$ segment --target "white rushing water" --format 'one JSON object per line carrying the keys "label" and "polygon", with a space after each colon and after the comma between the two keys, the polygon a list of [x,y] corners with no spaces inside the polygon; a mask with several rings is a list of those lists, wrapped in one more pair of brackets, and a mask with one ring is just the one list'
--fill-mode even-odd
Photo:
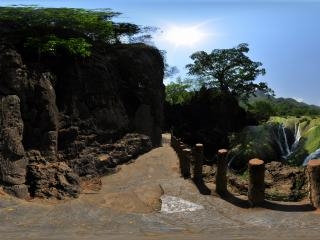
{"label": "white rushing water", "polygon": [[298,123],[295,124],[294,137],[294,142],[290,145],[292,146],[289,145],[286,132],[285,127],[284,125],[279,125],[278,131],[278,135],[276,139],[276,141],[281,151],[281,154],[283,159],[287,159],[297,148],[299,144],[301,137],[301,135],[300,124]]}
{"label": "white rushing water", "polygon": [[301,136],[300,123],[296,123],[295,126],[295,140],[291,147],[291,152],[294,152],[298,146],[299,142],[301,138]]}

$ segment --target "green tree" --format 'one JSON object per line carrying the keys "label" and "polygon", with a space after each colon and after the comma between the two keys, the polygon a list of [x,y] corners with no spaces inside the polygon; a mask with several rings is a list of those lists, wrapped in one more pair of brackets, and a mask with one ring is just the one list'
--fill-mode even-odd
{"label": "green tree", "polygon": [[255,93],[255,91],[260,90],[266,93],[272,94],[272,91],[265,82],[257,83],[253,83],[257,76],[265,74],[265,69],[261,67],[263,63],[252,61],[246,54],[249,50],[248,44],[243,43],[236,46],[238,47],[227,49],[215,49],[209,54],[203,51],[197,52],[191,55],[191,59],[195,62],[194,63],[186,65],[190,75],[197,76],[201,84],[209,88],[215,88],[221,91],[242,99],[247,100],[249,96]]}
{"label": "green tree", "polygon": [[253,113],[258,121],[267,121],[271,116],[275,115],[276,111],[272,105],[270,101],[261,100],[259,101],[254,102],[248,106],[248,110]]}
{"label": "green tree", "polygon": [[93,43],[100,42],[110,44],[116,43],[120,41],[121,37],[126,36],[130,38],[139,33],[143,30],[137,25],[129,23],[114,23],[111,19],[121,14],[110,10],[111,9],[100,9],[90,10],[74,8],[45,8],[34,6],[26,7],[0,7],[0,40],[8,42],[19,48],[25,48],[29,50],[37,52],[39,56],[42,54],[55,55],[61,52],[73,55],[85,57],[90,55]]}
{"label": "green tree", "polygon": [[190,84],[186,81],[182,81],[180,77],[178,77],[176,82],[170,82],[166,87],[165,94],[166,92],[166,101],[172,105],[177,104],[182,104],[186,103],[190,101],[193,95],[193,93],[194,92],[190,91],[191,84]]}

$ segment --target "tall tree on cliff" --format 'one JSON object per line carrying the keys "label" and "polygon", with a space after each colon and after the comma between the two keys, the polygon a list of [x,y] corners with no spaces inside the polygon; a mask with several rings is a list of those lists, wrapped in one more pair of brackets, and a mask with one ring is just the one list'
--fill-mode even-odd
{"label": "tall tree on cliff", "polygon": [[209,54],[203,51],[196,52],[191,55],[191,59],[195,62],[194,63],[186,65],[190,75],[197,76],[200,84],[209,88],[215,88],[224,93],[231,94],[239,99],[246,100],[250,97],[249,96],[255,93],[255,91],[260,90],[268,94],[273,94],[273,91],[269,88],[265,82],[257,83],[254,82],[258,75],[265,75],[265,69],[261,68],[262,63],[253,61],[245,54],[249,52],[248,44],[242,43],[236,47],[228,49],[215,49]]}
{"label": "tall tree on cliff", "polygon": [[34,6],[28,6],[26,7],[0,7],[0,40],[9,43],[13,45],[22,52],[29,51],[34,56],[36,52],[39,59],[41,55],[68,55],[85,57],[90,56],[92,47],[96,43],[111,44],[120,43],[122,38],[132,38],[138,35],[140,40],[146,39],[150,35],[146,35],[151,28],[141,27],[131,23],[116,23],[111,20],[121,14],[110,9],[103,9],[93,10],[73,8],[45,8]]}

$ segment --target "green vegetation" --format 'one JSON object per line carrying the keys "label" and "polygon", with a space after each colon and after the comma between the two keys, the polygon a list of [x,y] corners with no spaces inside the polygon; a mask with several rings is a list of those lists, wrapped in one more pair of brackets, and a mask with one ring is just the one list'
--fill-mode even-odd
{"label": "green vegetation", "polygon": [[293,99],[287,98],[288,99],[282,98],[277,98],[279,99],[274,99],[270,101],[274,106],[276,114],[276,115],[281,116],[316,116],[320,115],[320,107],[299,102]]}
{"label": "green vegetation", "polygon": [[299,102],[291,98],[277,98],[270,96],[265,95],[263,92],[257,91],[254,96],[250,97],[247,103],[242,103],[242,105],[246,107],[251,112],[257,115],[257,119],[261,120],[261,119],[265,120],[269,116],[280,116],[284,117],[289,116],[295,116],[299,117],[304,116],[320,116],[320,106],[311,105],[301,102]]}
{"label": "green vegetation", "polygon": [[252,61],[249,57],[245,55],[249,50],[248,44],[243,43],[236,46],[238,47],[227,49],[215,49],[209,54],[203,51],[197,52],[191,55],[191,59],[195,62],[192,64],[188,64],[187,67],[190,75],[196,76],[200,84],[209,88],[214,88],[219,90],[224,93],[230,94],[240,99],[246,100],[258,90],[262,91],[268,94],[273,94],[273,92],[264,82],[258,83],[253,83],[257,76],[265,74],[265,69],[261,67],[263,63]]}
{"label": "green vegetation", "polygon": [[295,150],[287,159],[287,163],[293,165],[301,165],[306,157],[320,148],[320,118],[314,117],[281,117],[271,117],[268,123],[276,123],[281,124],[294,133],[298,126],[300,130],[301,137],[297,146]]}
{"label": "green vegetation", "polygon": [[258,126],[250,126],[246,127],[238,133],[234,133],[230,138],[230,143],[231,149],[228,156],[231,162],[231,167],[240,171],[245,171],[247,168],[247,163],[250,159],[254,158],[258,158],[262,159],[266,162],[281,160],[278,153],[278,149],[277,145],[274,140],[273,127],[268,124],[263,124]]}
{"label": "green vegetation", "polygon": [[173,105],[178,104],[185,104],[189,102],[194,94],[194,92],[190,91],[191,84],[185,81],[182,81],[181,78],[178,78],[176,82],[172,82],[167,85],[166,88],[166,100],[169,104]]}
{"label": "green vegetation", "polygon": [[248,111],[249,111],[254,114],[255,119],[256,119],[260,122],[262,122],[267,121],[270,117],[275,115],[276,113],[276,111],[274,107],[271,103],[272,102],[264,101],[257,101],[253,103],[248,105]]}
{"label": "green vegetation", "polygon": [[83,57],[85,57],[90,56],[91,52],[90,49],[92,45],[92,44],[88,43],[84,38],[71,38],[67,39],[59,38],[54,35],[51,35],[41,40],[37,38],[31,37],[29,37],[24,45],[26,48],[34,50],[36,49],[41,53],[47,54],[50,55],[55,55],[59,52],[61,52],[65,50],[71,55],[79,55]]}
{"label": "green vegetation", "polygon": [[125,38],[132,38],[135,34],[140,34],[146,29],[130,23],[116,23],[110,20],[121,14],[107,9],[90,10],[71,8],[44,8],[33,6],[28,7],[0,7],[0,32],[1,40],[13,44],[19,49],[25,52],[37,53],[39,59],[41,55],[65,55],[66,53],[70,55],[86,57],[91,54],[91,48],[94,42],[100,42],[110,44],[118,43]]}

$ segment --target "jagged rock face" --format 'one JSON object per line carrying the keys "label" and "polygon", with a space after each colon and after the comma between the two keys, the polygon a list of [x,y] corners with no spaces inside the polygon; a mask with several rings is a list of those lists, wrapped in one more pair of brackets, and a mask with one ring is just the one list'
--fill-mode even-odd
{"label": "jagged rock face", "polygon": [[127,46],[93,50],[93,56],[83,61],[74,62],[76,61],[66,59],[58,65],[52,66],[52,68],[57,77],[56,85],[57,103],[60,112],[64,112],[67,117],[62,119],[61,124],[61,128],[67,128],[71,126],[86,126],[79,128],[80,132],[84,130],[90,133],[99,131],[100,138],[108,138],[112,137],[117,138],[124,133],[129,132],[136,132],[150,136],[154,146],[160,145],[161,139],[161,128],[163,112],[164,86],[162,81],[163,77],[163,65],[162,58],[158,50],[148,47],[144,47],[133,45]]}
{"label": "jagged rock face", "polygon": [[[52,131],[57,131],[58,127],[58,120],[59,114],[56,103],[55,91],[52,84],[54,78],[52,74],[48,72],[37,73],[31,69],[27,69],[22,60],[20,55],[16,51],[9,47],[1,44],[0,49],[0,94],[4,96],[11,95],[16,95],[20,100],[21,116],[24,124],[23,137],[23,145],[27,148],[35,148],[40,149],[44,152],[50,153],[53,144],[52,141]],[[54,156],[56,153],[52,154],[45,154]]]}
{"label": "jagged rock face", "polygon": [[5,186],[4,190],[17,196],[24,198],[28,196],[28,192],[25,183],[27,160],[24,156],[25,154],[24,146],[22,145],[23,129],[23,122],[21,118],[20,107],[20,99],[15,95],[10,95],[1,98],[0,133],[0,177],[1,181]]}
{"label": "jagged rock face", "polygon": [[[120,46],[94,50],[92,57],[79,61],[72,58],[46,58],[39,62],[33,62],[23,57],[8,45],[0,44],[0,96],[2,103],[1,107],[2,113],[0,127],[0,180],[6,191],[21,198],[27,198],[30,194],[35,197],[52,198],[78,197],[80,190],[80,182],[84,179],[96,178],[109,172],[116,166],[150,150],[154,146],[160,145],[162,116],[162,105],[164,97],[163,72],[163,62],[158,50],[142,45]],[[119,140],[128,132],[135,132],[140,134],[130,134]]]}

